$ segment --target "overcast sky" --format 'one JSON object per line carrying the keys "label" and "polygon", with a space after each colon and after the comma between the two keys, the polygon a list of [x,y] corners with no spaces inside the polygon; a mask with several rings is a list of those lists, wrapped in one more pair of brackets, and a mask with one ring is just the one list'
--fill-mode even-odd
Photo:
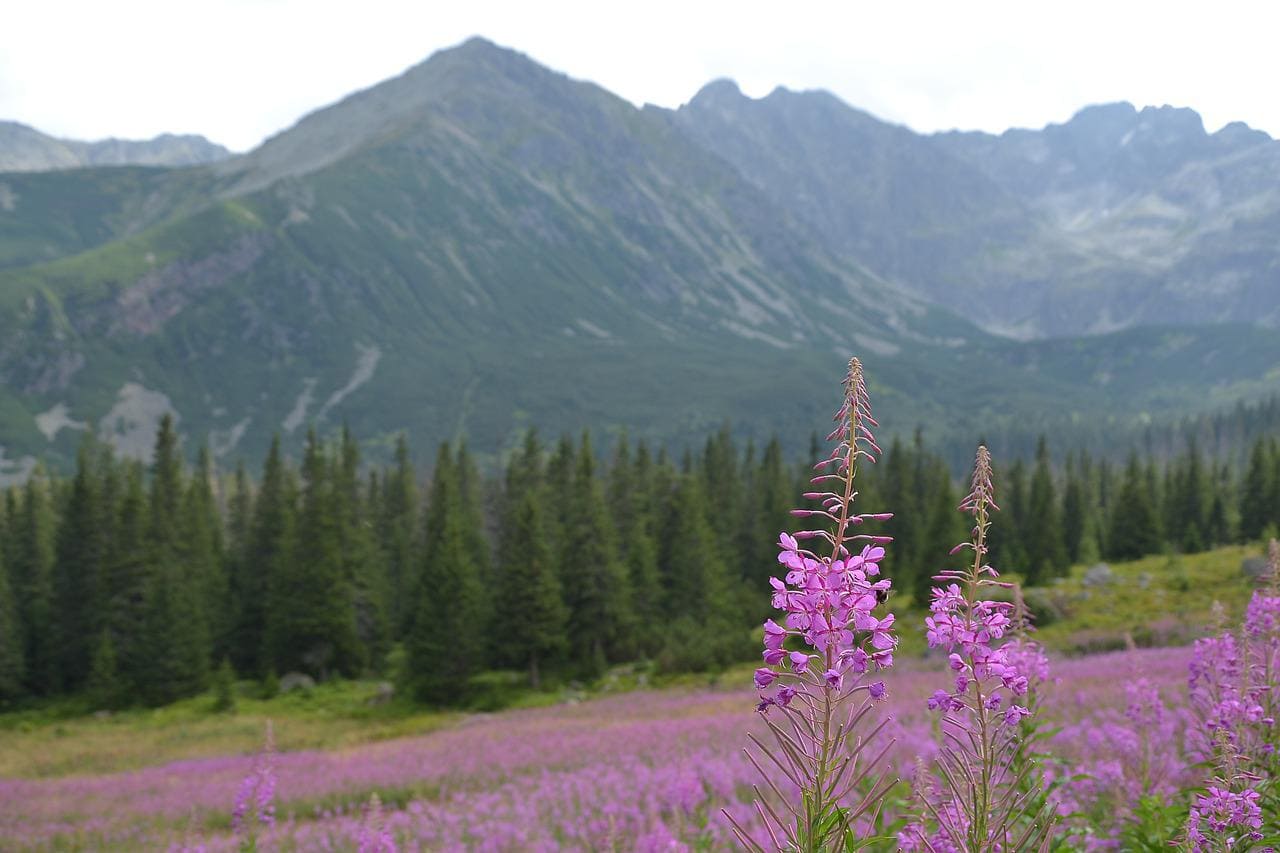
{"label": "overcast sky", "polygon": [[0,118],[19,121],[56,135],[80,139],[149,137],[162,132],[199,133],[236,150],[248,149],[312,110],[404,70],[439,49],[479,34],[575,77],[594,81],[638,104],[681,105],[709,79],[731,77],[751,96],[763,96],[775,87],[828,89],[855,106],[921,131],[955,128],[996,131],[1063,121],[1085,104],[1118,100],[1194,107],[1210,131],[1237,119],[1280,137],[1280,51],[1276,43],[1280,15],[1263,2],[1004,2],[772,2],[691,0],[636,3],[468,0],[447,3],[420,0],[9,0],[0,23]]}

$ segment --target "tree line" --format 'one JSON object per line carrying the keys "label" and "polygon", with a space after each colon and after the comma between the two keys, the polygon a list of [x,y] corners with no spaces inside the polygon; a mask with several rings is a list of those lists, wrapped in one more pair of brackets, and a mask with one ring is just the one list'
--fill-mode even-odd
{"label": "tree line", "polygon": [[[442,444],[422,478],[402,438],[387,466],[366,465],[350,431],[327,443],[311,432],[297,465],[274,442],[256,479],[241,465],[229,476],[218,473],[205,450],[188,470],[171,419],[160,424],[150,464],[124,459],[90,435],[79,450],[74,476],[60,478],[38,470],[25,484],[6,489],[0,514],[0,702],[60,695],[85,695],[99,707],[164,704],[207,688],[213,668],[223,664],[245,679],[300,672],[319,678],[393,674],[415,698],[442,705],[466,701],[478,673],[519,670],[534,687],[546,678],[591,677],[613,664],[647,659],[668,670],[701,670],[751,658],[760,621],[768,612],[768,577],[776,572],[776,534],[796,526],[789,512],[808,485],[810,466],[787,460],[779,442],[737,445],[726,427],[678,460],[621,436],[602,454],[587,433],[546,447],[532,431],[496,473],[482,474],[465,444]],[[1193,440],[1173,459],[1133,454],[1124,466],[1076,452],[1057,465],[1043,439],[1032,461],[1013,460],[996,473],[1001,517],[992,546],[992,564],[1035,585],[1051,582],[1075,562],[1133,558],[1171,548],[1185,552],[1272,535],[1280,520],[1280,447],[1274,437],[1256,439],[1244,467],[1207,457]],[[879,463],[859,473],[860,507],[896,513],[881,529],[896,538],[885,564],[899,594],[921,603],[952,545],[965,537],[958,486],[943,459],[916,438],[892,443]]]}

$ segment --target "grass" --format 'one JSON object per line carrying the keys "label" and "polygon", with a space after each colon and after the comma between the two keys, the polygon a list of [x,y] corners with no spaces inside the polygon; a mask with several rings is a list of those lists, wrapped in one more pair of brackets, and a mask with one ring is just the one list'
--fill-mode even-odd
{"label": "grass", "polygon": [[[267,699],[256,698],[257,684],[239,682],[234,712],[215,714],[212,692],[158,709],[138,709],[96,716],[81,702],[53,703],[36,709],[0,715],[0,777],[43,778],[115,772],[191,758],[252,753],[261,748],[267,722],[271,720],[280,750],[339,749],[376,741],[426,733],[461,721],[469,712],[426,709],[402,698],[375,705],[379,681],[337,681]],[[1258,545],[1226,547],[1200,554],[1154,556],[1130,562],[1110,564],[1111,581],[1102,585],[1085,584],[1086,566],[1075,566],[1069,576],[1047,587],[1030,589],[1027,595],[1042,617],[1038,637],[1053,653],[1080,654],[1136,646],[1184,644],[1207,632],[1218,604],[1232,618],[1242,613],[1254,586],[1241,572],[1241,560],[1263,553]],[[745,687],[757,662],[745,662],[717,673],[658,675],[640,664],[616,667],[594,683],[558,685],[536,692],[523,687],[519,673],[488,673],[477,679],[475,709],[545,706],[644,687]],[[925,656],[921,612],[900,613],[900,660],[906,663]]]}

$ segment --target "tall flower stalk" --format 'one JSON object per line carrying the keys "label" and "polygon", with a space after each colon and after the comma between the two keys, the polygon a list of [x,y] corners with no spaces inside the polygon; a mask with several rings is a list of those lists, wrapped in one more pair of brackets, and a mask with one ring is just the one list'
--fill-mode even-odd
{"label": "tall flower stalk", "polygon": [[1022,750],[1023,722],[1031,713],[1026,700],[1032,679],[1039,674],[1027,668],[1039,663],[1016,645],[996,645],[1013,627],[1014,604],[990,599],[992,590],[1013,588],[986,561],[991,514],[996,511],[991,458],[986,446],[978,447],[970,491],[958,509],[974,517],[970,540],[952,549],[952,556],[968,551],[972,558],[963,569],[945,570],[934,578],[945,585],[932,588],[931,614],[925,621],[928,645],[946,651],[953,676],[952,690],[937,690],[928,701],[929,708],[942,712],[942,742],[937,766],[942,782],[940,798],[925,801],[931,827],[912,825],[900,837],[905,849],[960,850],[972,853],[1034,849],[1048,844],[1052,820],[1035,767]]}
{"label": "tall flower stalk", "polygon": [[1274,688],[1280,673],[1280,544],[1273,539],[1270,543],[1267,585],[1253,593],[1239,632],[1224,630],[1195,642],[1188,681],[1191,704],[1200,722],[1197,738],[1200,751],[1214,767],[1215,776],[1191,807],[1183,844],[1193,850],[1245,849],[1248,843],[1264,840],[1264,833],[1280,833],[1276,816],[1280,809],[1280,699]]}
{"label": "tall flower stalk", "polygon": [[782,626],[770,619],[764,623],[764,666],[755,671],[754,682],[760,693],[759,709],[773,739],[771,747],[749,735],[760,754],[746,753],[763,778],[763,789],[757,784],[755,806],[768,841],[758,840],[726,813],[739,840],[749,849],[809,851],[859,849],[872,840],[860,836],[873,819],[887,790],[896,782],[875,772],[892,741],[873,751],[868,744],[880,734],[887,720],[871,726],[865,735],[857,733],[870,723],[874,704],[886,696],[886,687],[874,674],[893,665],[894,614],[874,615],[891,585],[878,568],[890,538],[853,532],[866,521],[890,519],[891,513],[854,513],[855,479],[860,461],[874,462],[879,451],[871,428],[878,426],[872,415],[862,364],[854,357],[849,363],[835,429],[826,438],[834,444],[829,455],[813,467],[820,473],[810,480],[816,490],[803,494],[822,508],[792,510],[797,518],[821,519],[824,527],[780,534],[778,560],[787,570],[784,578],[770,578],[773,606],[785,614]]}

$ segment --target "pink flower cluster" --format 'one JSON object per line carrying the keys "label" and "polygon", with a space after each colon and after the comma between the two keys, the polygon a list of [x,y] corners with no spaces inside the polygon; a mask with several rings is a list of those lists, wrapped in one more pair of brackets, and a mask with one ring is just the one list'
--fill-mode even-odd
{"label": "pink flower cluster", "polygon": [[[768,666],[755,671],[755,685],[764,691],[780,676],[773,668],[785,663],[794,675],[806,675],[815,660],[822,666],[829,660],[835,665],[823,667],[823,680],[830,689],[841,690],[846,673],[861,675],[872,669],[892,666],[896,639],[891,632],[895,620],[892,613],[878,619],[873,613],[879,602],[876,594],[889,590],[889,579],[872,580],[880,573],[878,562],[886,555],[883,546],[867,545],[856,556],[842,549],[840,558],[830,559],[801,548],[796,538],[784,532],[780,537],[779,561],[790,570],[783,581],[771,577],[773,607],[785,612],[784,627],[770,619],[764,623],[764,661]],[[761,695],[761,711],[774,704],[787,705],[795,694],[794,688],[783,684],[776,692]],[[783,646],[788,636],[800,637],[816,654],[799,651],[787,652]],[[883,681],[867,686],[874,699],[884,695]],[[855,630],[870,638],[869,651],[855,641]]]}
{"label": "pink flower cluster", "polygon": [[1256,791],[1248,789],[1238,792],[1210,785],[1206,794],[1199,796],[1191,809],[1187,827],[1188,840],[1195,851],[1214,851],[1233,848],[1243,839],[1254,841],[1261,840],[1262,812],[1259,802],[1260,794]]}

